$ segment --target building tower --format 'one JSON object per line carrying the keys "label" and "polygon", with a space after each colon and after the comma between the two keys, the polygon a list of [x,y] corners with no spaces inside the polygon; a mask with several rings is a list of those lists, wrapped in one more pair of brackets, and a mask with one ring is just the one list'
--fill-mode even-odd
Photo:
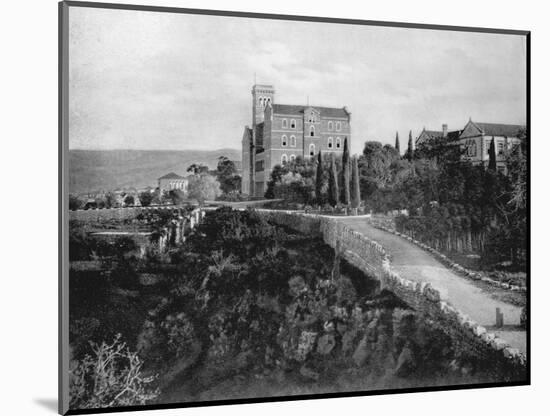
{"label": "building tower", "polygon": [[254,84],[251,91],[252,97],[252,134],[251,147],[249,155],[249,189],[250,195],[256,195],[255,182],[255,173],[256,137],[258,129],[257,125],[263,122],[265,109],[268,105],[272,105],[274,102],[274,97],[275,91],[272,85],[268,85]]}

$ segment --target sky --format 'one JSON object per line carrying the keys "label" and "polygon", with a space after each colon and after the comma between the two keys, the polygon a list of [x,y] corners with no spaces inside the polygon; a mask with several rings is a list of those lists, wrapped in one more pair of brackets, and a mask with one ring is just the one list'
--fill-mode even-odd
{"label": "sky", "polygon": [[439,131],[445,122],[451,130],[461,129],[469,121],[523,124],[526,119],[526,51],[525,36],[503,35],[311,22],[303,22],[72,7],[69,16],[69,148],[74,149],[201,149],[240,148],[244,126],[251,124],[251,88],[254,82],[273,85],[276,91],[274,102],[282,104],[307,104],[334,107],[347,106],[351,112],[352,152],[359,153],[367,139],[393,144],[398,131],[403,150],[410,130],[416,138],[423,128]]}

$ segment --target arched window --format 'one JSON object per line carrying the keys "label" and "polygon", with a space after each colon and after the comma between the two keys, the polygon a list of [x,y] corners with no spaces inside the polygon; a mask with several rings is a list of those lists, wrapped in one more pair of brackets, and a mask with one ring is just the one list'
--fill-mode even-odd
{"label": "arched window", "polygon": [[310,126],[310,135],[311,137],[315,136],[315,128],[312,124],[312,126]]}
{"label": "arched window", "polygon": [[313,157],[315,154],[315,146],[314,144],[310,144],[309,147],[309,155]]}
{"label": "arched window", "polygon": [[267,98],[267,104],[271,104],[271,98],[269,98],[271,97]]}
{"label": "arched window", "polygon": [[286,130],[287,126],[287,119],[283,119],[282,122],[282,128],[285,128]]}
{"label": "arched window", "polygon": [[328,130],[331,131],[333,130],[333,123],[334,122],[330,121],[328,123]]}
{"label": "arched window", "polygon": [[339,131],[341,130],[341,122],[337,121],[339,122],[336,122],[336,130]]}
{"label": "arched window", "polygon": [[282,165],[286,164],[288,159],[286,154],[283,154],[281,157],[281,164],[284,164]]}
{"label": "arched window", "polygon": [[336,139],[336,148],[341,148],[341,139],[342,138],[338,137]]}
{"label": "arched window", "polygon": [[283,135],[281,139],[281,143],[283,147],[286,147],[287,145],[287,136],[285,135]]}
{"label": "arched window", "polygon": [[296,138],[293,134],[291,137],[290,135],[290,146],[292,147],[296,147]]}
{"label": "arched window", "polygon": [[291,155],[290,156],[290,161],[293,162],[296,160],[296,156],[293,154]]}
{"label": "arched window", "polygon": [[263,97],[259,97],[258,100],[258,105],[263,106]]}
{"label": "arched window", "polygon": [[291,129],[295,129],[296,127],[296,120],[292,119],[291,119],[290,123],[290,127]]}
{"label": "arched window", "polygon": [[328,142],[327,144],[329,149],[332,149],[333,147],[333,138],[331,137],[328,138]]}

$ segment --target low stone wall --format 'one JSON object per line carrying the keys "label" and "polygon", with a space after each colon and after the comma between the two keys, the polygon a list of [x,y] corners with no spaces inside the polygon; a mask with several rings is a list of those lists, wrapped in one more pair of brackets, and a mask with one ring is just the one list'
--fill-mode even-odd
{"label": "low stone wall", "polygon": [[140,213],[153,210],[178,210],[178,208],[174,206],[150,206],[146,207],[135,207],[113,208],[94,209],[82,210],[69,210],[69,220],[73,220],[91,222],[97,222],[109,220],[130,220],[138,216]]}
{"label": "low stone wall", "polygon": [[525,377],[526,369],[526,359],[525,355],[494,335],[446,302],[441,301],[439,292],[428,283],[417,283],[404,278],[392,269],[388,254],[380,244],[349,228],[336,220],[316,215],[284,211],[258,210],[275,223],[289,227],[299,232],[322,236],[325,242],[333,248],[341,250],[349,262],[380,281],[382,288],[392,291],[412,308],[439,323],[452,338],[460,350],[491,362],[496,374],[509,374],[511,379],[520,379]]}

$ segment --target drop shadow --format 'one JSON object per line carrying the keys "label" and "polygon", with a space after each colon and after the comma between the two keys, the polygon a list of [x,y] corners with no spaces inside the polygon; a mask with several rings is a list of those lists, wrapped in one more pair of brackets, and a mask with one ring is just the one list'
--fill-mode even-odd
{"label": "drop shadow", "polygon": [[36,398],[35,397],[34,402],[40,405],[46,409],[52,411],[52,412],[57,414],[58,408],[58,400],[54,398]]}

